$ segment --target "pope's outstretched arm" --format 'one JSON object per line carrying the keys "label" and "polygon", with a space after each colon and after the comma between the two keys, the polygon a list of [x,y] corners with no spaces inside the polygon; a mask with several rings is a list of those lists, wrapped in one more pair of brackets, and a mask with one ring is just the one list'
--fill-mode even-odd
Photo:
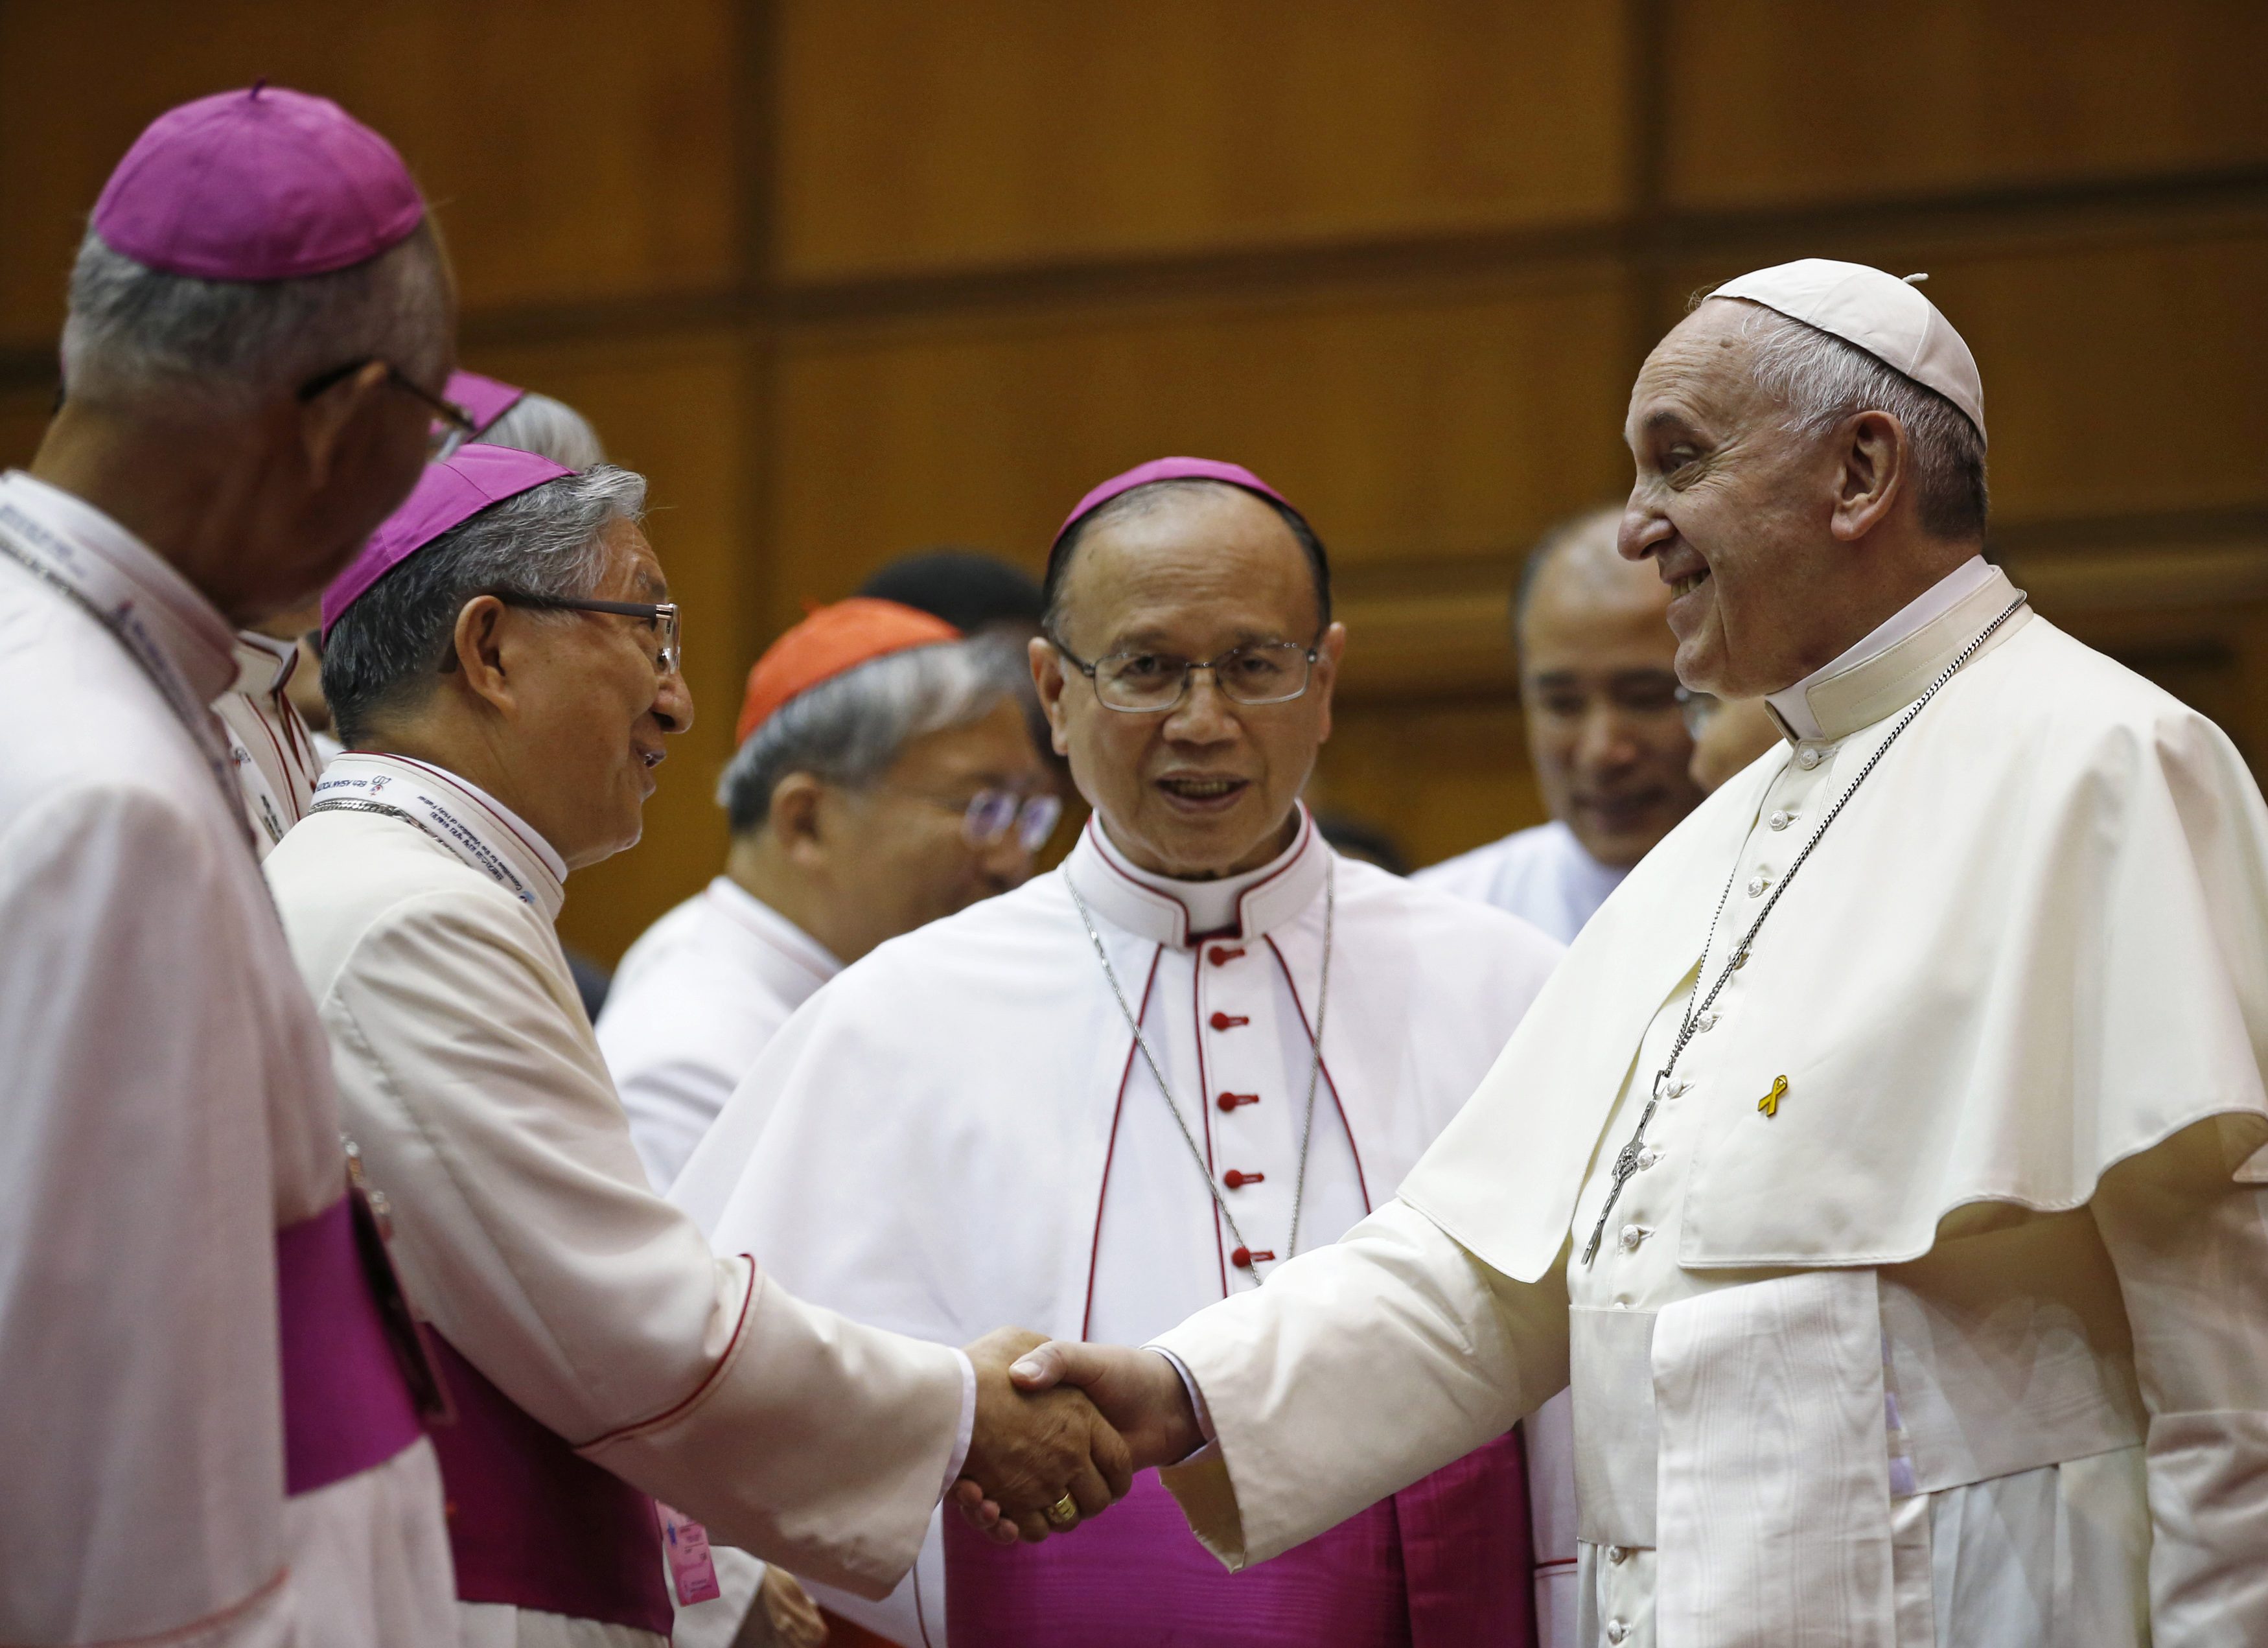
{"label": "pope's outstretched arm", "polygon": [[[1356,1225],[1338,1242],[1283,1264],[1261,1288],[1204,1309],[1145,1350],[1052,1343],[1021,1357],[1014,1376],[1028,1390],[1060,1382],[1079,1383],[1130,1445],[1137,1468],[1171,1465],[1165,1476],[1198,1537],[1231,1569],[1264,1560],[1304,1541],[1505,1431],[1569,1382],[1565,1254],[1537,1282],[1523,1284],[1490,1269],[1414,1208],[1395,1201]],[[980,1527],[995,1520],[983,1497],[963,1482],[955,1497]]]}

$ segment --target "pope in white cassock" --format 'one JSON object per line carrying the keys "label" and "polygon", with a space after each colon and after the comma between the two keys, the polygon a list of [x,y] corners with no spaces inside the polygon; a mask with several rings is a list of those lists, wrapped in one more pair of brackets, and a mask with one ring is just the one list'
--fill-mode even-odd
{"label": "pope in white cassock", "polygon": [[1968,348],[1915,287],[1865,267],[1807,260],[1721,286],[1658,346],[1636,382],[1625,431],[1638,466],[1621,543],[1670,582],[1682,678],[1729,697],[1769,693],[1786,741],[1703,802],[1594,918],[1472,1101],[1388,1203],[1343,1239],[1134,1351],[1057,1344],[1020,1364],[1027,1383],[1082,1382],[1149,1463],[1161,1461],[1199,1534],[1230,1564],[1256,1563],[1490,1436],[1572,1378],[1587,1644],[2216,1645],[2268,1641],[2268,1228],[2261,1055],[2268,1027],[2268,813],[2238,754],[2213,724],[2043,622],[1978,551],[1984,522],[1982,388]]}
{"label": "pope in white cassock", "polygon": [[693,1225],[650,1189],[554,931],[569,872],[634,843],[667,736],[689,725],[693,708],[678,668],[676,608],[639,522],[644,482],[607,465],[579,475],[537,456],[475,443],[437,463],[326,595],[325,689],[349,751],[327,768],[309,816],[266,861],[278,910],[328,1038],[346,1124],[371,1184],[388,1200],[403,1276],[429,1319],[456,1422],[436,1431],[468,1644],[653,1644],[674,1631],[664,1548],[681,1603],[716,1594],[701,1538],[646,1496],[655,1494],[755,1554],[880,1595],[909,1566],[953,1472],[1028,1482],[1035,1506],[1065,1492],[1100,1510],[1124,1482],[1116,1441],[1085,1406],[1043,1413],[1006,1387],[1002,1345],[957,1350],[870,1329],[794,1299],[744,1253],[714,1257]]}
{"label": "pope in white cassock", "polygon": [[[1292,1254],[1326,1244],[1386,1201],[1484,1073],[1559,957],[1559,946],[1521,921],[1336,856],[1296,800],[1326,735],[1344,630],[1331,622],[1324,551],[1298,512],[1248,470],[1199,460],[1161,460],[1103,484],[1073,511],[1049,557],[1049,638],[1030,644],[1034,671],[1057,743],[1096,815],[1061,871],[881,946],[819,991],[764,1051],[674,1188],[724,1252],[752,1250],[799,1293],[904,1333],[957,1343],[967,1322],[1006,1320],[1064,1335],[1145,1338],[1210,1300],[1248,1295]],[[993,1648],[1045,1644],[1526,1644],[1533,1630],[1525,1484],[1511,1415],[1423,1482],[1345,1505],[1259,1573],[1233,1581],[1197,1547],[1154,1482],[1076,1541],[998,1549],[954,1519],[888,1608],[829,1600],[896,1641]]]}
{"label": "pope in white cassock", "polygon": [[306,600],[412,485],[428,452],[425,386],[442,382],[453,354],[453,286],[415,182],[390,145],[328,100],[272,86],[206,98],[165,114],[137,139],[107,185],[77,256],[63,348],[67,394],[31,467],[0,483],[0,1642],[368,1645],[453,1641],[439,1484],[416,1398],[432,1388],[373,1226],[350,1196],[324,1044],[261,884],[222,726],[209,707],[238,677],[233,633]]}

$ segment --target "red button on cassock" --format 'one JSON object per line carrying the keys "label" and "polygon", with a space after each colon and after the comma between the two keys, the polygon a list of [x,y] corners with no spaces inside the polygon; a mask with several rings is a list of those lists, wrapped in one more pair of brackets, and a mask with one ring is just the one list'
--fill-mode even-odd
{"label": "red button on cassock", "polygon": [[1252,1255],[1248,1247],[1240,1247],[1233,1250],[1230,1256],[1233,1266],[1241,1269],[1250,1269],[1252,1263]]}
{"label": "red button on cassock", "polygon": [[1256,1104],[1261,1100],[1258,1094],[1241,1094],[1222,1091],[1217,1097],[1217,1107],[1225,1113],[1232,1112],[1242,1105]]}
{"label": "red button on cassock", "polygon": [[1246,1173],[1240,1170],[1232,1169],[1224,1173],[1223,1183],[1232,1190],[1240,1188],[1246,1185],[1264,1182],[1264,1173]]}
{"label": "red button on cassock", "polygon": [[1208,1021],[1211,1028],[1217,1031],[1224,1031],[1229,1028],[1248,1025],[1251,1019],[1247,1016],[1232,1015],[1217,1010],[1210,1017]]}
{"label": "red button on cassock", "polygon": [[1214,966],[1225,965],[1227,961],[1242,956],[1246,953],[1242,947],[1231,947],[1216,945],[1208,952],[1209,959]]}

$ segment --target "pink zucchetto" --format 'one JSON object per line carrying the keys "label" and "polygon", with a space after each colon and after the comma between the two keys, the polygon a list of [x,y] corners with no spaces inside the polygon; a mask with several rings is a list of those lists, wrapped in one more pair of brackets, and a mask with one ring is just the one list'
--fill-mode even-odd
{"label": "pink zucchetto", "polygon": [[1711,298],[1745,299],[1832,335],[1867,352],[1905,376],[1946,397],[1966,416],[1982,438],[1985,434],[1981,377],[1970,349],[1943,315],[1918,288],[1926,275],[1899,278],[1867,265],[1820,259],[1805,259],[1752,272],[1713,290]]}
{"label": "pink zucchetto", "polygon": [[350,605],[417,551],[493,505],[575,472],[549,460],[516,449],[468,443],[444,460],[429,465],[407,500],[374,533],[363,549],[323,593],[320,626],[326,637]]}
{"label": "pink zucchetto", "polygon": [[1270,500],[1286,509],[1294,509],[1285,498],[1251,471],[1233,463],[1189,457],[1168,457],[1147,462],[1102,482],[1083,497],[1060,526],[1052,542],[1057,544],[1078,522],[1116,497],[1145,484],[1174,480],[1207,480],[1235,486]]}
{"label": "pink zucchetto", "polygon": [[215,281],[261,282],[303,277],[344,269],[374,257],[408,238],[425,217],[425,202],[399,155],[384,138],[328,99],[262,84],[184,104],[159,116],[138,138],[114,172],[95,207],[91,225],[111,249],[154,269]]}
{"label": "pink zucchetto", "polygon": [[460,370],[452,373],[443,392],[444,398],[468,413],[475,430],[469,439],[476,441],[527,395],[526,389],[474,372]]}

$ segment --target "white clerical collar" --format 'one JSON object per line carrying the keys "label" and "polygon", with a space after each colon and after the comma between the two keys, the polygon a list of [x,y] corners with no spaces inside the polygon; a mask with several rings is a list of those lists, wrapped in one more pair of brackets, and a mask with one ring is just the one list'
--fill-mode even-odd
{"label": "white clerical collar", "polygon": [[469,782],[435,765],[409,757],[350,751],[332,761],[317,783],[311,811],[358,810],[393,813],[436,838],[453,854],[556,920],[562,907],[568,866],[548,842],[505,806]]}
{"label": "white clerical collar", "polygon": [[1329,850],[1303,806],[1293,842],[1283,853],[1255,869],[1212,880],[1186,880],[1136,867],[1108,837],[1098,817],[1091,817],[1063,871],[1094,913],[1121,928],[1157,943],[1185,948],[1197,938],[1224,934],[1249,938],[1261,937],[1294,918],[1321,894],[1328,878]]}
{"label": "white clerical collar", "polygon": [[60,560],[56,568],[114,623],[123,621],[158,646],[199,705],[208,705],[230,688],[238,673],[234,635],[222,614],[182,574],[124,527],[86,501],[21,471],[11,469],[0,475],[0,526],[11,510],[45,531],[41,547]]}
{"label": "white clerical collar", "polygon": [[[1790,687],[1767,695],[1767,703],[1791,743],[1836,741],[1909,703],[1926,688],[1930,678],[2015,597],[2007,575],[1978,555],[1969,559],[1831,661]],[[1910,682],[1912,690],[1886,705],[1879,701],[1904,691]]]}
{"label": "white clerical collar", "polygon": [[713,878],[706,894],[725,915],[823,982],[840,972],[843,965],[825,946],[784,916],[725,874]]}
{"label": "white clerical collar", "polygon": [[295,673],[301,657],[296,642],[283,641],[250,630],[238,631],[234,638],[233,655],[238,672],[232,690],[249,695],[280,693]]}

